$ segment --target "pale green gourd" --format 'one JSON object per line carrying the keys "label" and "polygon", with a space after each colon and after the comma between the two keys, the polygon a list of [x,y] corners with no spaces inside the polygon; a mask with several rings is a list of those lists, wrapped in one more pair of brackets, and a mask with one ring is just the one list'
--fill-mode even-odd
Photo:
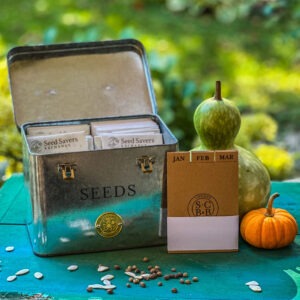
{"label": "pale green gourd", "polygon": [[239,153],[239,213],[241,217],[249,211],[258,208],[265,207],[269,198],[270,190],[270,177],[268,171],[257,157],[247,150],[234,144],[234,140],[240,128],[241,120],[239,111],[233,102],[227,99],[223,99],[221,95],[221,81],[216,81],[216,92],[214,97],[203,101],[199,105],[196,109],[194,115],[194,125],[200,139],[200,145],[193,151],[208,150],[216,150],[237,149]]}

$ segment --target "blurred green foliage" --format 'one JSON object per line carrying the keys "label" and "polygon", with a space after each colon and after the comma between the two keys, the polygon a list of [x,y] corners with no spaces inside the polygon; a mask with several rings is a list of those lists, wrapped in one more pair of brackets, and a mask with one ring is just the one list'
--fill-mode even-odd
{"label": "blurred green foliage", "polygon": [[279,147],[272,145],[268,145],[262,144],[257,147],[254,152],[261,160],[263,164],[267,166],[269,172],[272,179],[279,180],[285,179],[291,172],[294,166],[294,161],[293,157],[289,155],[287,151]]}
{"label": "blurred green foliage", "polygon": [[[196,107],[202,100],[212,96],[216,79],[223,81],[223,96],[232,100],[238,105],[242,114],[242,128],[236,142],[257,153],[267,166],[270,162],[262,159],[260,148],[262,144],[277,146],[278,152],[271,152],[274,157],[281,155],[279,150],[283,148],[290,159],[299,160],[299,149],[295,149],[286,143],[285,137],[300,130],[300,77],[299,73],[300,55],[300,2],[295,0],[252,0],[246,1],[220,0],[127,0],[121,1],[73,0],[20,0],[16,1],[2,0],[0,15],[0,126],[1,130],[0,143],[0,170],[8,164],[1,164],[1,159],[9,162],[9,173],[20,169],[21,151],[20,139],[16,131],[12,115],[11,99],[9,95],[5,59],[8,49],[21,45],[92,41],[99,40],[129,38],[139,39],[144,45],[147,52],[157,99],[159,113],[179,140],[180,150],[187,150],[193,147],[197,140],[193,124],[193,114]],[[300,171],[290,166],[273,179],[297,176]]]}

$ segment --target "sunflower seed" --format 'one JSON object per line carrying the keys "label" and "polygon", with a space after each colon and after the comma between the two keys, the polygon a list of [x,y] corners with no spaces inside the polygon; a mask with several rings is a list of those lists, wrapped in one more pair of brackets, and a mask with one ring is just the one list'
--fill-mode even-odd
{"label": "sunflower seed", "polygon": [[14,251],[14,246],[8,246],[4,249],[8,252],[10,252]]}
{"label": "sunflower seed", "polygon": [[99,272],[103,272],[109,270],[109,267],[101,265],[99,265],[97,271]]}
{"label": "sunflower seed", "polygon": [[17,276],[16,275],[12,275],[7,277],[7,281],[10,282],[16,280]]}
{"label": "sunflower seed", "polygon": [[28,269],[22,269],[18,271],[14,274],[18,276],[27,274],[27,272],[28,274],[30,270]]}
{"label": "sunflower seed", "polygon": [[96,284],[92,284],[88,286],[89,288],[96,289],[103,289],[107,290],[110,289],[114,289],[117,287],[114,285],[106,285]]}
{"label": "sunflower seed", "polygon": [[71,265],[67,267],[67,270],[72,271],[74,271],[78,269],[78,266],[76,265]]}
{"label": "sunflower seed", "polygon": [[102,277],[101,276],[101,281],[108,280],[112,280],[114,277],[114,275],[110,274],[108,274],[106,275]]}
{"label": "sunflower seed", "polygon": [[257,292],[261,292],[262,290],[260,286],[258,285],[249,285],[249,287],[252,291]]}
{"label": "sunflower seed", "polygon": [[245,284],[245,285],[250,286],[250,285],[254,285],[259,286],[259,283],[256,281],[251,281],[246,283]]}
{"label": "sunflower seed", "polygon": [[40,272],[35,272],[34,275],[35,278],[38,279],[42,279],[43,278],[43,274]]}

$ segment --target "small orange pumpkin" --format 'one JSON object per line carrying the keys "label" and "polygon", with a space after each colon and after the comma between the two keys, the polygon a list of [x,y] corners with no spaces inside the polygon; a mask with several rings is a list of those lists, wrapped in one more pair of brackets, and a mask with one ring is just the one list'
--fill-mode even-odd
{"label": "small orange pumpkin", "polygon": [[253,246],[266,249],[272,249],[281,248],[286,246],[293,242],[297,233],[298,229],[297,223],[294,217],[286,210],[278,208],[277,209],[273,208],[273,200],[278,197],[280,193],[275,193],[270,197],[266,208],[255,209],[247,213],[243,218],[240,227],[241,234],[244,240]]}

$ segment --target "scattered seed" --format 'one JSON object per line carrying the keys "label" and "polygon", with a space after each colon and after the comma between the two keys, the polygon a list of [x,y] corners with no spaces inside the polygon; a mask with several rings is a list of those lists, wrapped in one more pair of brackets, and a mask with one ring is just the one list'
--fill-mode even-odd
{"label": "scattered seed", "polygon": [[187,276],[188,278],[188,273],[186,272],[185,272],[181,275],[186,278]]}
{"label": "scattered seed", "polygon": [[109,270],[109,267],[101,265],[99,265],[97,271],[99,272],[103,272]]}
{"label": "scattered seed", "polygon": [[111,281],[106,279],[104,281],[103,279],[103,284],[106,285],[111,285]]}
{"label": "scattered seed", "polygon": [[254,285],[258,286],[260,284],[256,281],[251,281],[246,283],[245,284],[245,285],[250,286],[250,285]]}
{"label": "scattered seed", "polygon": [[125,274],[129,276],[134,278],[135,279],[140,279],[138,280],[143,279],[142,275],[136,275],[135,273],[128,271],[126,271]]}
{"label": "scattered seed", "polygon": [[30,270],[28,269],[22,269],[18,271],[14,274],[17,276],[25,275],[25,274],[29,273]]}
{"label": "scattered seed", "polygon": [[146,286],[145,282],[140,282],[139,285],[144,288],[146,287]]}
{"label": "scattered seed", "polygon": [[126,283],[126,287],[129,288],[131,287],[130,283]]}
{"label": "scattered seed", "polygon": [[96,284],[92,284],[87,287],[89,287],[93,289],[103,289],[107,290],[111,289],[115,289],[117,287],[114,285],[106,285]]}
{"label": "scattered seed", "polygon": [[125,271],[125,274],[131,277],[135,277],[136,276],[135,273],[129,271]]}
{"label": "scattered seed", "polygon": [[173,272],[176,272],[176,268],[171,268],[172,273]]}
{"label": "scattered seed", "polygon": [[145,257],[141,260],[144,262],[149,262],[149,258],[147,257]]}
{"label": "scattered seed", "polygon": [[260,286],[258,285],[248,285],[251,290],[255,292],[261,292],[262,290]]}
{"label": "scattered seed", "polygon": [[114,265],[114,269],[116,270],[120,270],[122,268],[118,265]]}
{"label": "scattered seed", "polygon": [[113,289],[108,289],[107,292],[107,294],[113,294],[113,292],[114,294]]}
{"label": "scattered seed", "polygon": [[10,282],[16,280],[17,276],[16,275],[12,275],[7,277],[7,281]]}
{"label": "scattered seed", "polygon": [[127,266],[126,270],[124,271],[131,272],[132,270],[132,266]]}
{"label": "scattered seed", "polygon": [[102,277],[101,276],[101,281],[108,280],[112,280],[114,277],[114,275],[110,274],[108,274],[106,275]]}
{"label": "scattered seed", "polygon": [[14,251],[15,247],[14,249],[14,246],[8,246],[4,249],[8,252],[10,252]]}
{"label": "scattered seed", "polygon": [[188,279],[183,282],[186,284],[191,284],[191,281]]}
{"label": "scattered seed", "polygon": [[87,292],[93,292],[93,288],[90,286],[89,286],[86,288]]}
{"label": "scattered seed", "polygon": [[139,279],[135,278],[134,277],[133,282],[135,284],[137,284],[141,281]]}
{"label": "scattered seed", "polygon": [[141,274],[141,276],[142,278],[147,280],[148,279],[152,276],[150,274],[144,273],[145,274]]}
{"label": "scattered seed", "polygon": [[193,277],[192,280],[194,282],[198,282],[198,280],[199,282],[198,277]]}
{"label": "scattered seed", "polygon": [[180,278],[179,282],[182,284],[184,284],[185,280],[182,278]]}
{"label": "scattered seed", "polygon": [[72,271],[76,271],[78,268],[78,266],[76,265],[71,265],[67,267],[67,270]]}
{"label": "scattered seed", "polygon": [[163,284],[160,280],[157,284],[158,286],[162,286]]}
{"label": "scattered seed", "polygon": [[35,278],[38,279],[42,279],[43,278],[43,274],[40,272],[35,272],[34,275]]}
{"label": "scattered seed", "polygon": [[172,293],[177,293],[179,291],[175,288],[172,288],[171,292],[172,290]]}
{"label": "scattered seed", "polygon": [[170,279],[170,275],[165,275],[164,278],[165,280],[169,280]]}

